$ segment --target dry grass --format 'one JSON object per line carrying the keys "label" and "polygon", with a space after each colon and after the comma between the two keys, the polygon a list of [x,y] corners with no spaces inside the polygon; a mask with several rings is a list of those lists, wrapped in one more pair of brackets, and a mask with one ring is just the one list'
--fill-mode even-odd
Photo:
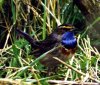
{"label": "dry grass", "polygon": [[[0,49],[0,78],[7,78],[9,82],[9,79],[20,79],[25,82],[32,83],[36,83],[36,81],[38,85],[49,85],[49,83],[45,81],[49,80],[48,81],[51,82],[55,82],[50,80],[55,80],[57,84],[58,83],[60,82],[56,80],[67,81],[74,81],[78,83],[83,82],[89,82],[93,83],[95,82],[100,83],[100,54],[96,48],[91,46],[91,40],[88,36],[86,37],[82,36],[87,34],[85,33],[81,33],[78,37],[78,49],[72,59],[66,62],[64,62],[56,58],[57,60],[63,64],[64,64],[64,67],[59,67],[59,70],[52,76],[45,75],[45,68],[39,63],[39,59],[43,58],[43,57],[47,52],[40,56],[41,57],[35,60],[33,56],[31,55],[29,55],[31,49],[29,43],[23,39],[19,39],[18,41],[14,35],[12,39],[12,31],[16,28],[16,24],[19,29],[23,29],[24,31],[29,33],[30,35],[35,37],[36,40],[44,40],[48,34],[50,34],[54,28],[62,23],[71,23],[71,24],[75,23],[78,18],[79,20],[81,16],[83,18],[79,10],[75,6],[73,9],[73,2],[72,4],[71,0],[63,0],[65,1],[57,0],[43,0],[46,2],[45,3],[41,0],[39,0],[37,5],[35,6],[31,4],[33,3],[29,1],[31,0],[11,0],[12,3],[11,6],[13,18],[12,16],[12,23],[11,21],[7,19],[5,14],[2,16],[6,17],[4,19],[5,23],[6,23],[4,28],[7,29],[4,31],[9,31],[8,32],[6,36],[6,41],[5,41],[3,49]],[[9,37],[13,44],[9,45],[8,46],[8,41]],[[49,50],[52,51],[53,49]],[[4,32],[4,33],[2,35],[6,33]],[[13,41],[14,39],[14,43]]]}

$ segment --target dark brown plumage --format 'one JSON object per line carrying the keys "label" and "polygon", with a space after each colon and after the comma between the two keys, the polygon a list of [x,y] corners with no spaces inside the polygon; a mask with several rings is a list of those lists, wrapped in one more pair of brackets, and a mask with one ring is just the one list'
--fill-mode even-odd
{"label": "dark brown plumage", "polygon": [[[49,68],[47,69],[53,69],[57,67],[59,67],[57,66],[61,63],[53,58],[54,57],[56,57],[64,61],[66,61],[69,57],[73,56],[73,55],[75,52],[77,44],[77,41],[75,37],[74,38],[74,34],[73,30],[76,28],[72,25],[70,24],[64,24],[66,25],[61,25],[56,28],[45,40],[41,41],[37,41],[35,40],[26,33],[25,33],[22,31],[18,29],[17,30],[18,34],[19,33],[23,36],[24,36],[25,39],[31,44],[32,48],[32,53],[36,58],[43,54],[44,53],[55,47],[56,47],[58,48],[54,50],[54,51],[47,54],[46,54],[44,58],[39,61],[45,66]],[[58,46],[60,47],[57,47]]]}

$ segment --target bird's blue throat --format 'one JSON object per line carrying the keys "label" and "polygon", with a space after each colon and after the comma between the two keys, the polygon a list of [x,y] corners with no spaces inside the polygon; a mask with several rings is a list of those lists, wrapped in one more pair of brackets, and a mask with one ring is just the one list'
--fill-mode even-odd
{"label": "bird's blue throat", "polygon": [[64,47],[68,49],[72,49],[76,47],[77,43],[77,41],[73,32],[69,31],[67,32],[65,32],[62,36],[62,41],[61,42]]}

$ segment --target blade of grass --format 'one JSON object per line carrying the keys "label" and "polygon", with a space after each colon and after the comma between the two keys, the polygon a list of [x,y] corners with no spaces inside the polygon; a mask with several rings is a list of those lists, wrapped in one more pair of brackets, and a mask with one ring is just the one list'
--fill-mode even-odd
{"label": "blade of grass", "polygon": [[13,0],[11,0],[11,7],[12,13],[13,23],[16,23],[16,10]]}
{"label": "blade of grass", "polygon": [[42,30],[43,35],[42,37],[43,41],[46,37],[46,16],[47,18],[46,7],[45,9],[46,5],[46,0],[44,1],[45,3],[44,10],[44,14],[43,18],[44,20]]}

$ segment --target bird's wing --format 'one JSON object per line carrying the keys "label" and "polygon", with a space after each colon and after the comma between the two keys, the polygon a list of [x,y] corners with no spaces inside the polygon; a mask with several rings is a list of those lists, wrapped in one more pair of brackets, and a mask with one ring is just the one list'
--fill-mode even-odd
{"label": "bird's wing", "polygon": [[48,37],[49,38],[43,41],[37,42],[36,43],[36,44],[38,47],[34,49],[33,47],[32,55],[33,54],[37,57],[38,57],[44,53],[48,51],[58,45],[58,44],[57,40],[56,40],[52,38],[52,39]]}

